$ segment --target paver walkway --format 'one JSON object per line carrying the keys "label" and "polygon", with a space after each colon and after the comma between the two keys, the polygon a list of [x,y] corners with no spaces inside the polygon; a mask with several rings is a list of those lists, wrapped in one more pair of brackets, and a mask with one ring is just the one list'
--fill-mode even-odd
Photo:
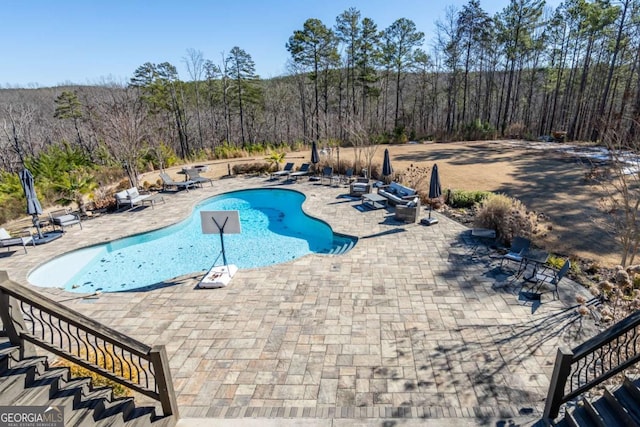
{"label": "paver walkway", "polygon": [[112,293],[89,299],[52,288],[38,288],[42,293],[147,344],[164,344],[167,350],[182,417],[341,419],[372,421],[395,417],[453,419],[470,424],[521,416],[534,419],[541,414],[558,345],[573,346],[591,336],[595,330],[571,308],[581,287],[564,280],[559,301],[543,295],[542,303],[526,300],[517,286],[509,286],[508,276],[499,270],[499,260],[482,252],[473,258],[469,229],[438,214],[439,224],[430,227],[396,222],[391,210],[360,211],[360,201],[345,197],[349,189],[306,182],[291,184],[260,178],[238,178],[215,181],[214,186],[165,196],[166,204],[106,215],[85,222],[83,231],[74,226],[58,241],[0,258],[0,270],[7,270],[11,279],[27,285],[27,273],[41,262],[72,249],[167,225],[186,217],[196,203],[209,196],[234,189],[267,187],[290,188],[306,193],[304,211],[329,223],[334,231],[359,237],[357,245],[345,255],[310,255],[288,263],[257,269],[239,271],[227,288],[203,290],[195,288],[202,272],[175,280],[173,285],[145,292]]}

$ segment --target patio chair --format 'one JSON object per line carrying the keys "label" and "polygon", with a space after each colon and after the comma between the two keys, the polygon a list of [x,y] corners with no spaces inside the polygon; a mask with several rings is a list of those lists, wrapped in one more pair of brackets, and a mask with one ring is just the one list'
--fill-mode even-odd
{"label": "patio chair", "polygon": [[10,246],[22,246],[24,250],[25,254],[27,254],[27,250],[26,248],[27,244],[31,244],[35,247],[35,242],[32,235],[27,231],[24,233],[29,235],[13,237],[3,228],[0,228],[0,247],[7,247],[7,252]]}
{"label": "patio chair", "polygon": [[350,188],[349,195],[352,197],[362,197],[363,195],[371,192],[371,185],[368,178],[364,178],[360,177],[354,182],[350,183]]}
{"label": "patio chair", "polygon": [[400,221],[411,223],[415,223],[417,221],[420,211],[420,198],[416,196],[412,201],[405,205],[395,205],[395,211],[394,218]]}
{"label": "patio chair", "polygon": [[323,167],[323,171],[321,177],[321,184],[323,184],[324,180],[327,179],[329,180],[329,185],[333,185],[332,184],[334,180],[339,180],[339,177],[334,175],[333,172],[333,168],[329,166]]}
{"label": "patio chair", "polygon": [[50,218],[50,222],[53,228],[57,226],[64,232],[66,227],[76,224],[80,225],[80,229],[82,229],[82,223],[79,214],[73,213],[69,209],[64,209],[54,210],[49,213]]}
{"label": "patio chair", "polygon": [[511,247],[507,253],[501,258],[500,268],[502,268],[505,260],[509,262],[509,261],[518,262],[518,274],[521,271],[524,264],[524,257],[525,253],[529,250],[531,244],[531,240],[518,236],[512,240]]}
{"label": "patio chair", "polygon": [[535,283],[533,287],[539,291],[542,287],[549,285],[549,286],[553,287],[554,300],[556,295],[559,299],[558,286],[559,283],[569,270],[571,266],[570,260],[566,260],[560,270],[557,270],[550,268],[537,273],[535,276]]}
{"label": "patio chair", "polygon": [[289,179],[293,178],[296,182],[298,177],[306,176],[310,174],[310,170],[311,164],[309,163],[303,163],[300,168],[297,172],[293,172],[289,174]]}
{"label": "patio chair", "polygon": [[290,174],[293,170],[295,164],[292,162],[288,162],[284,167],[282,170],[277,171],[270,174],[270,178],[272,179],[276,179],[282,176],[286,176]]}
{"label": "patio chair", "polygon": [[209,182],[212,187],[213,185],[213,179],[206,177],[201,176],[199,170],[194,168],[190,169],[186,169],[184,170],[189,181],[193,181],[196,185],[198,185],[202,186],[202,183]]}
{"label": "patio chair", "polygon": [[348,168],[345,173],[341,180],[341,183],[346,184],[351,184],[355,179],[355,177],[353,175],[354,171],[353,168]]}
{"label": "patio chair", "polygon": [[196,184],[195,182],[190,180],[178,182],[173,180],[167,173],[160,173],[160,177],[163,183],[163,191],[167,190],[168,188],[175,187],[177,192],[179,189],[184,189],[188,191],[189,188],[194,188]]}

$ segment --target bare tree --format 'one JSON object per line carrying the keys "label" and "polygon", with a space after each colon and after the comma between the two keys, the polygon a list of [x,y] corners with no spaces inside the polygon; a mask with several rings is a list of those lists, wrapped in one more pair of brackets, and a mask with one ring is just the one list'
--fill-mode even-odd
{"label": "bare tree", "polygon": [[132,186],[138,187],[139,164],[138,163],[145,150],[145,144],[148,140],[148,129],[146,123],[148,115],[147,105],[142,98],[138,96],[136,89],[130,87],[111,92],[111,98],[98,103],[94,116],[96,120],[96,128],[103,138],[107,149],[114,159],[122,165],[128,176]]}
{"label": "bare tree", "polygon": [[607,173],[594,174],[594,178],[597,178],[606,196],[602,201],[603,206],[610,215],[611,220],[610,227],[620,243],[622,251],[620,264],[625,267],[633,263],[637,252],[640,247],[640,138],[628,139],[626,135],[619,134],[611,129],[602,137],[610,154],[611,166]]}
{"label": "bare tree", "polygon": [[35,116],[35,111],[33,106],[29,105],[23,105],[17,106],[10,104],[0,109],[0,113],[3,117],[2,122],[2,129],[7,145],[8,151],[12,153],[11,157],[4,161],[12,171],[16,168],[17,163],[19,168],[24,165],[25,158],[29,155],[33,155],[33,146],[30,144],[29,137],[30,128]]}
{"label": "bare tree", "polygon": [[199,84],[202,79],[203,74],[205,70],[205,63],[202,52],[194,49],[187,49],[187,57],[183,59],[194,85],[195,95],[196,116],[199,140],[198,143],[198,148],[202,148],[204,139],[201,118],[200,97]]}
{"label": "bare tree", "polygon": [[358,117],[350,116],[346,122],[345,126],[345,130],[354,149],[354,167],[357,174],[362,166],[367,166],[367,176],[370,177],[371,171],[372,161],[378,148],[378,144],[374,143],[367,129],[363,124]]}

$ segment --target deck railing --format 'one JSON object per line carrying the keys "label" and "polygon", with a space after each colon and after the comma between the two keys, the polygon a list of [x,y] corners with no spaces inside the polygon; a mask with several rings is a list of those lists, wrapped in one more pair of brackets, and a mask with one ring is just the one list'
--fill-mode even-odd
{"label": "deck railing", "polygon": [[163,415],[178,418],[178,408],[172,383],[165,346],[148,346],[114,330],[10,280],[5,271],[0,271],[0,314],[5,334],[12,344],[20,347],[21,357],[34,355],[36,346],[69,360],[87,369],[160,402]]}
{"label": "deck railing", "polygon": [[640,357],[640,313],[639,310],[598,335],[571,350],[564,348],[559,348],[557,354],[553,373],[543,415],[545,419],[550,420],[557,418],[561,405],[577,397],[639,361]]}

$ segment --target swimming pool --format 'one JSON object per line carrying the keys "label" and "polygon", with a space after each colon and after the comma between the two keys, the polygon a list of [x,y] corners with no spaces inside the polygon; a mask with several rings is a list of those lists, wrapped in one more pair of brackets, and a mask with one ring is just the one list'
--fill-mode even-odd
{"label": "swimming pool", "polygon": [[241,269],[261,267],[290,261],[311,253],[341,253],[351,248],[355,243],[355,238],[334,233],[328,224],[305,214],[301,208],[305,195],[294,190],[276,189],[253,189],[227,193],[205,200],[196,206],[191,216],[180,223],[161,229],[74,251],[56,258],[33,271],[28,278],[29,282],[37,286],[60,287],[73,292],[92,293],[97,291],[108,292],[126,291],[157,285],[170,279],[190,273],[209,270],[213,264],[222,265],[220,238],[218,234],[202,234],[200,211],[219,210],[238,210],[242,229],[241,234],[225,234],[224,239],[226,257],[229,264],[235,264]]}

